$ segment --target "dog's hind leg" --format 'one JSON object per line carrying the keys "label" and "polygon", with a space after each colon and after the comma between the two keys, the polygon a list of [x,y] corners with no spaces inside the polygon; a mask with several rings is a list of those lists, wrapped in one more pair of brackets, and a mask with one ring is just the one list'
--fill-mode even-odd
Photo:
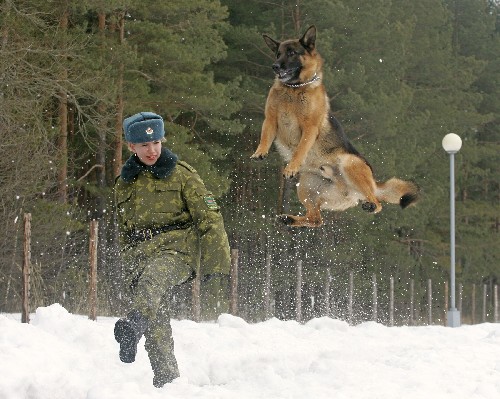
{"label": "dog's hind leg", "polygon": [[362,208],[368,212],[379,213],[382,209],[382,205],[375,195],[376,185],[370,166],[361,158],[355,155],[350,154],[348,155],[343,155],[340,160],[340,164],[341,174],[343,174],[350,185],[364,197]]}
{"label": "dog's hind leg", "polygon": [[322,226],[323,222],[320,210],[320,196],[317,188],[312,187],[306,183],[305,179],[302,178],[298,186],[297,193],[299,199],[306,209],[306,214],[303,216],[297,216],[285,214],[277,216],[281,223],[293,227],[317,227]]}
{"label": "dog's hind leg", "polygon": [[279,215],[277,217],[280,222],[291,227],[320,227],[323,223],[319,208],[319,207],[312,209],[307,209],[305,216],[298,216],[285,214]]}

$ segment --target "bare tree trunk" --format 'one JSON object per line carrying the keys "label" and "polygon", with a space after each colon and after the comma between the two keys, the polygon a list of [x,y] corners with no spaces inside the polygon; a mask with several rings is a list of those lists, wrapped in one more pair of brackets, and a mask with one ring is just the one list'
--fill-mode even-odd
{"label": "bare tree trunk", "polygon": [[113,170],[114,176],[118,176],[120,172],[123,161],[122,160],[122,148],[123,144],[122,133],[122,125],[124,109],[123,90],[123,65],[120,65],[119,70],[119,76],[117,84],[118,88],[117,103],[116,108],[115,131],[114,156],[114,165]]}
{"label": "bare tree trunk", "polygon": [[[68,129],[68,115],[67,92],[63,88],[59,93],[59,109],[58,113],[59,117],[58,153],[60,157],[59,171],[58,176],[58,195],[60,202],[65,203],[67,202],[67,163],[68,151],[67,147]],[[59,26],[64,34],[67,32],[69,20],[69,13],[66,8],[63,12],[59,21]],[[60,80],[62,85],[64,85],[68,77],[68,70],[64,67],[62,68]]]}
{"label": "bare tree trunk", "polygon": [[[58,193],[59,201],[63,203],[67,203],[67,179],[68,157],[68,150],[67,146],[68,136],[68,113],[67,92],[63,88],[59,93],[59,134],[57,148],[58,146],[59,162],[59,168],[57,181],[58,183]],[[59,22],[59,26],[65,34],[67,31],[69,19],[69,14],[68,10],[64,10]],[[61,84],[64,85],[68,78],[68,71],[64,66],[61,72]]]}
{"label": "bare tree trunk", "polygon": [[[7,45],[9,37],[9,29],[6,27],[5,26],[2,30],[2,47],[4,47]],[[10,16],[10,7],[5,12],[5,13],[6,18],[9,14]]]}
{"label": "bare tree trunk", "polygon": [[[106,152],[107,144],[106,140],[107,122],[107,118],[103,118],[106,111],[106,106],[102,101],[97,104],[97,112],[101,119],[98,126],[98,144],[96,154],[96,183],[99,190],[97,193],[95,212],[94,216],[98,221],[110,216],[103,213],[106,207],[106,199],[105,195],[106,183]],[[121,277],[116,273],[119,269],[113,267],[115,262],[108,262],[109,245],[113,246],[113,242],[110,243],[106,238],[108,234],[108,223],[103,222],[99,224],[99,236],[103,238],[98,248],[99,251],[98,256],[101,272],[105,277],[107,284],[104,284],[104,289],[107,290],[107,300],[111,309],[114,310],[116,302],[115,299],[119,297],[119,290],[116,289],[116,285],[111,282]],[[105,34],[106,26],[106,13],[102,10],[98,10],[98,33],[99,31],[101,57],[104,59],[104,55],[107,50]]]}
{"label": "bare tree trunk", "polygon": [[[97,169],[97,183],[99,188],[104,188],[106,184],[105,178],[106,174],[106,130],[105,126],[101,126],[98,131],[98,137],[99,143],[96,156],[97,158],[96,160],[98,165],[102,167]],[[106,17],[105,13],[101,10],[98,15],[98,27],[99,33],[101,40],[101,48],[104,53],[105,50],[105,39]],[[98,105],[98,115],[104,115],[105,109],[104,103],[100,102]],[[99,203],[98,205],[104,205],[99,202],[104,201],[104,200],[100,194],[98,201]],[[102,207],[98,209],[101,211]]]}
{"label": "bare tree trunk", "polygon": [[[115,123],[115,132],[114,155],[114,164],[113,168],[114,176],[118,176],[120,172],[122,164],[122,148],[123,144],[122,133],[122,124],[124,113],[123,81],[124,69],[124,65],[120,64],[118,73],[117,90],[116,116]],[[125,13],[120,11],[119,20],[119,43],[121,46],[124,42],[125,22]]]}
{"label": "bare tree trunk", "polygon": [[298,35],[300,34],[301,27],[300,0],[295,0],[293,7],[294,7],[292,11],[292,15],[294,26],[295,33]]}

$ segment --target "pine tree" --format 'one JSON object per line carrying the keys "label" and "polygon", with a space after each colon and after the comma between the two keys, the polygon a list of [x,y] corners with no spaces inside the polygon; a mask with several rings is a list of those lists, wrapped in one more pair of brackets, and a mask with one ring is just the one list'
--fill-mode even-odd
{"label": "pine tree", "polygon": [[[220,196],[228,187],[225,170],[215,170],[218,161],[223,159],[229,149],[222,148],[218,142],[240,131],[240,123],[231,121],[231,115],[239,109],[239,103],[232,95],[238,83],[229,81],[217,82],[213,75],[218,63],[226,57],[226,47],[221,35],[227,27],[227,10],[216,1],[186,0],[165,3],[152,1],[135,1],[128,11],[126,20],[127,42],[135,48],[141,61],[140,71],[126,71],[126,113],[131,114],[146,109],[162,115],[166,121],[167,144],[185,160],[195,166],[215,195]],[[135,91],[140,83],[143,89]]]}

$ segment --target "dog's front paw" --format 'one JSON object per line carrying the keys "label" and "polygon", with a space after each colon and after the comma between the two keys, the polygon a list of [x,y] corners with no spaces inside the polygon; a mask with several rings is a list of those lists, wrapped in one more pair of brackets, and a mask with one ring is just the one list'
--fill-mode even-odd
{"label": "dog's front paw", "polygon": [[292,167],[289,165],[287,165],[284,170],[283,172],[283,176],[288,179],[290,179],[294,177],[298,174],[299,170],[299,168]]}
{"label": "dog's front paw", "polygon": [[256,151],[250,158],[253,160],[258,160],[256,161],[264,160],[267,156],[269,154]]}

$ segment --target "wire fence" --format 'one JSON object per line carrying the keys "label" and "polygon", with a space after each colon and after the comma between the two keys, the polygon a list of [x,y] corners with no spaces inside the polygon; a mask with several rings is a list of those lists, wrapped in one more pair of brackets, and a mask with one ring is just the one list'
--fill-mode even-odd
{"label": "wire fence", "polygon": [[[355,324],[366,321],[374,321],[388,326],[405,325],[447,325],[447,317],[450,295],[448,282],[434,282],[429,278],[422,288],[422,282],[413,280],[396,282],[393,276],[379,276],[373,274],[370,281],[363,281],[356,277],[354,270],[348,273],[347,281],[339,281],[338,277],[334,279],[330,268],[326,268],[322,281],[309,282],[303,272],[303,260],[297,260],[295,266],[295,282],[286,288],[273,283],[273,268],[271,255],[265,255],[265,277],[259,287],[260,296],[248,295],[249,289],[256,290],[255,284],[250,287],[239,279],[239,249],[231,249],[231,270],[228,289],[229,303],[229,312],[250,322],[261,321],[274,317],[302,322],[318,317],[330,317],[344,320],[350,324]],[[465,288],[463,284],[457,284],[457,306],[463,324],[470,324],[490,322],[499,323],[498,284],[471,284]],[[90,221],[88,262],[89,266],[87,298],[81,298],[81,302],[86,302],[89,318],[95,320],[99,312],[97,268],[98,268],[98,221]],[[24,250],[22,280],[22,321],[29,323],[30,305],[30,288],[32,283],[31,246],[31,214],[24,214]],[[198,321],[203,319],[203,304],[200,300],[200,280],[198,275],[190,284],[184,295],[178,295],[179,306],[173,316]]]}

